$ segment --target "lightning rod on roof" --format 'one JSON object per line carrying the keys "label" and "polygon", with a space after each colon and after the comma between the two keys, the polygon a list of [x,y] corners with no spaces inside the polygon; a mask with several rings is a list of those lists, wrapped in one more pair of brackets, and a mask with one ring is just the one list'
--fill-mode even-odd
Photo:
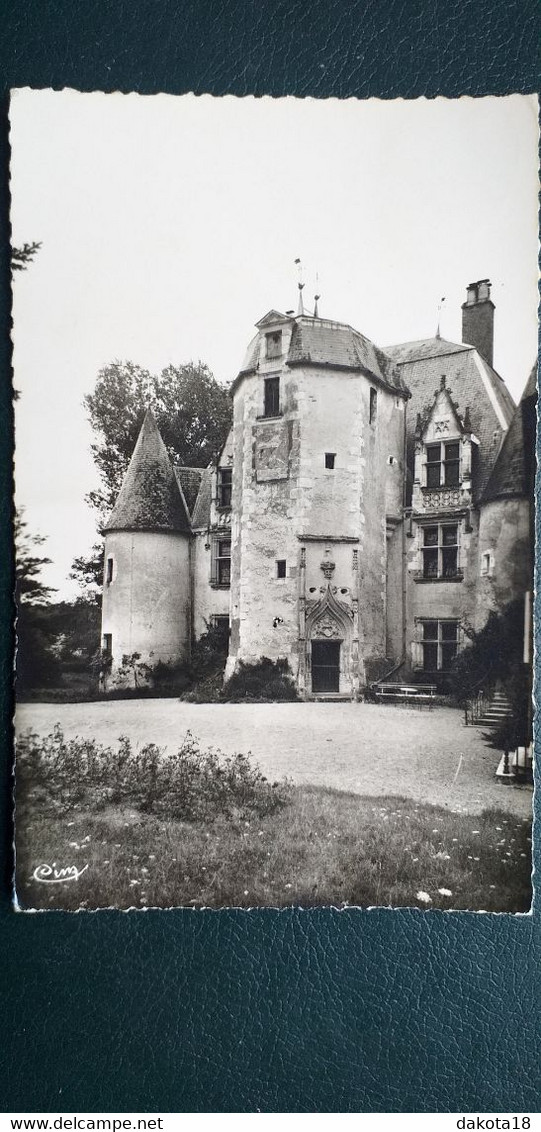
{"label": "lightning rod on roof", "polygon": [[321,296],[319,292],[319,276],[316,271],[316,292],[314,296],[315,305],[314,306],[314,318],[319,318],[318,307],[318,302]]}
{"label": "lightning rod on roof", "polygon": [[300,258],[296,258],[295,263],[298,268],[298,281],[299,299],[297,315],[299,316],[304,314],[304,310],[303,297],[302,293],[305,285],[303,281],[302,274],[302,264]]}

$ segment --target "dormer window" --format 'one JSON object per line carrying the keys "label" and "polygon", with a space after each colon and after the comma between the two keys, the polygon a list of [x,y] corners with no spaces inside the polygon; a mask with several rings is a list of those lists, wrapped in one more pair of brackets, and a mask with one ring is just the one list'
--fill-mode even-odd
{"label": "dormer window", "polygon": [[232,468],[219,468],[217,474],[217,506],[221,508],[230,508],[232,495]]}
{"label": "dormer window", "polygon": [[427,445],[426,452],[426,487],[431,488],[437,488],[442,486],[451,487],[459,487],[460,479],[460,441],[453,441]]}
{"label": "dormer window", "polygon": [[282,353],[282,331],[273,331],[273,332],[266,334],[266,358],[272,359],[281,357]]}

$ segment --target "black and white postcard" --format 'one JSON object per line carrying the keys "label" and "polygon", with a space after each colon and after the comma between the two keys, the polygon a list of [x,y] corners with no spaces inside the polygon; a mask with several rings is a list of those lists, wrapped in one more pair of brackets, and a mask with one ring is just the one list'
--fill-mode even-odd
{"label": "black and white postcard", "polygon": [[538,105],[536,96],[381,101],[130,95],[23,89],[13,91],[10,111],[17,579],[15,891],[19,909],[380,907],[527,913],[531,905],[533,589],[535,445],[537,412]]}

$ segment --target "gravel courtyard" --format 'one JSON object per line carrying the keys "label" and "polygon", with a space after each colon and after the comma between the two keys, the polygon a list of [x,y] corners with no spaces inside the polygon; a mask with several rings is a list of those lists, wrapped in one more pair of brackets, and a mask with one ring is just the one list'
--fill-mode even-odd
{"label": "gravel courtyard", "polygon": [[478,729],[464,726],[462,712],[448,708],[435,708],[431,711],[410,707],[356,703],[189,704],[171,699],[156,699],[67,704],[24,704],[17,706],[16,729],[48,733],[58,721],[67,737],[88,736],[108,745],[124,734],[140,745],[150,742],[173,749],[180,745],[188,729],[203,745],[217,747],[226,753],[251,752],[265,775],[273,780],[287,774],[297,783],[311,783],[367,795],[397,794],[473,814],[489,807],[500,807],[524,818],[531,814],[532,794],[530,787],[502,787],[494,777],[500,754],[485,744]]}

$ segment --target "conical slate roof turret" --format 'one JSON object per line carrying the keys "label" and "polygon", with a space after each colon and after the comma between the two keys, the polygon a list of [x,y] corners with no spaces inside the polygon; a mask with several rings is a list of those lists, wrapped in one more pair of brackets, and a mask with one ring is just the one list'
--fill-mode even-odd
{"label": "conical slate roof turret", "polygon": [[536,404],[537,400],[537,363],[532,370],[520,402],[517,407],[489,479],[481,502],[487,502],[511,496],[529,496],[533,492],[535,477]]}
{"label": "conical slate roof turret", "polygon": [[190,534],[190,523],[183,497],[179,488],[169,456],[151,411],[147,410],[143,424],[115,506],[105,527],[105,531],[122,530],[161,531]]}

